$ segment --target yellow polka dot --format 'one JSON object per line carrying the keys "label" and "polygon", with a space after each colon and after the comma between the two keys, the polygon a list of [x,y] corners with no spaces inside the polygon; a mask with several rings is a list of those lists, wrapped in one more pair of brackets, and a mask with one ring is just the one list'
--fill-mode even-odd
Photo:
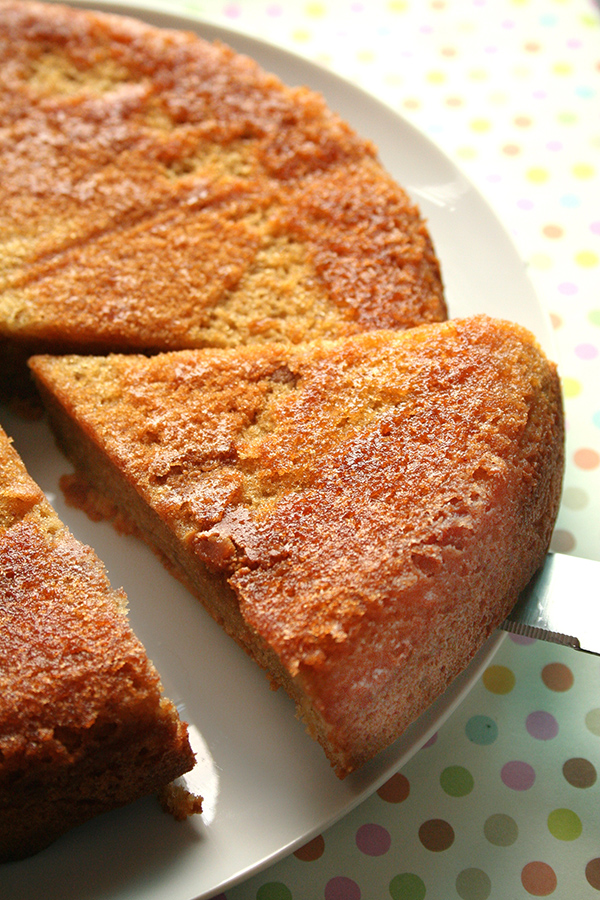
{"label": "yellow polka dot", "polygon": [[375,53],[371,50],[362,50],[357,53],[357,60],[362,63],[366,63],[367,64],[372,63],[375,58]]}
{"label": "yellow polka dot", "polygon": [[476,158],[477,152],[474,148],[467,146],[463,147],[456,148],[456,155],[460,158],[464,160],[470,160]]}
{"label": "yellow polka dot", "polygon": [[562,388],[565,398],[572,399],[576,397],[581,393],[582,389],[581,383],[577,380],[568,376],[563,376],[561,380]]}
{"label": "yellow polka dot", "polygon": [[575,177],[582,179],[587,179],[591,178],[595,175],[595,171],[594,167],[590,164],[584,163],[578,163],[573,166],[572,171]]}
{"label": "yellow polka dot", "polygon": [[305,29],[296,29],[292,34],[292,39],[297,42],[302,43],[309,41],[311,37],[311,33]]}
{"label": "yellow polka dot", "polygon": [[597,254],[592,251],[586,251],[588,250],[579,252],[575,256],[575,262],[580,266],[587,268],[591,268],[597,266],[599,262],[599,258]]}
{"label": "yellow polka dot", "polygon": [[474,69],[469,72],[469,79],[477,81],[483,81],[487,79],[488,75],[487,71],[484,69]]}
{"label": "yellow polka dot", "polygon": [[535,184],[540,184],[544,183],[548,180],[549,176],[548,171],[540,167],[534,167],[536,168],[529,169],[526,174],[526,178],[531,182]]}
{"label": "yellow polka dot", "polygon": [[498,665],[492,665],[487,668],[483,674],[483,683],[486,689],[492,693],[497,694],[506,694],[512,691],[516,683],[516,679],[513,671],[506,666]]}
{"label": "yellow polka dot", "polygon": [[545,254],[540,253],[536,253],[531,256],[530,261],[530,265],[535,268],[541,270],[547,270],[553,267],[553,261],[551,257]]}
{"label": "yellow polka dot", "polygon": [[552,68],[553,74],[562,75],[569,75],[572,71],[572,67],[569,63],[563,62],[557,62]]}
{"label": "yellow polka dot", "polygon": [[482,133],[488,131],[490,128],[490,121],[483,119],[475,119],[470,124],[470,129],[478,133]]}
{"label": "yellow polka dot", "polygon": [[305,9],[306,15],[316,18],[322,17],[325,13],[325,7],[322,3],[316,2],[311,2],[306,5]]}
{"label": "yellow polka dot", "polygon": [[505,104],[507,100],[507,96],[505,92],[497,91],[490,94],[489,98],[492,103],[499,105]]}
{"label": "yellow polka dot", "polygon": [[388,8],[390,12],[397,13],[401,13],[406,11],[408,4],[405,0],[389,0],[388,4]]}
{"label": "yellow polka dot", "polygon": [[385,74],[384,79],[385,83],[390,86],[395,87],[403,84],[404,80],[400,74],[393,72]]}
{"label": "yellow polka dot", "polygon": [[443,72],[435,70],[428,72],[426,76],[426,80],[432,84],[440,84],[446,81],[446,76]]}

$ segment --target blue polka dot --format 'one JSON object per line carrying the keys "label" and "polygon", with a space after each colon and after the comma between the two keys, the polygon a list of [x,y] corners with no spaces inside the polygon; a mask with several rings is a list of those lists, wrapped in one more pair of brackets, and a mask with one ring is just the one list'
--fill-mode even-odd
{"label": "blue polka dot", "polygon": [[588,86],[581,86],[575,89],[575,93],[580,97],[584,99],[590,99],[596,97],[596,91],[592,88]]}
{"label": "blue polka dot", "polygon": [[544,15],[540,16],[540,23],[542,26],[551,27],[557,23],[557,19],[555,15],[549,14]]}
{"label": "blue polka dot", "polygon": [[575,208],[579,206],[581,202],[581,200],[579,196],[572,194],[565,194],[560,199],[560,203],[563,207],[570,208]]}
{"label": "blue polka dot", "polygon": [[481,714],[470,718],[466,724],[465,731],[467,738],[472,742],[479,745],[489,745],[496,741],[498,734],[498,727],[494,720],[485,715]]}
{"label": "blue polka dot", "polygon": [[592,421],[595,426],[596,427],[600,429],[600,411],[599,409],[592,417]]}

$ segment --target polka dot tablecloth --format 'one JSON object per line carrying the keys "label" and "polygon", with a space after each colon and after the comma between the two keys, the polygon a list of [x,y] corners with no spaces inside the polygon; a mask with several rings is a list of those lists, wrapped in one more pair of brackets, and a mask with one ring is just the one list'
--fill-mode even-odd
{"label": "polka dot tablecloth", "polygon": [[[387,103],[432,139],[478,187],[510,233],[553,324],[568,425],[564,498],[554,538],[554,549],[600,560],[600,9],[590,0],[318,0],[301,2],[192,0],[167,6],[275,43],[334,71]],[[533,897],[578,900],[600,896],[600,659],[553,645],[508,637],[475,687],[439,732],[380,790],[334,826],[278,863],[219,896],[219,900],[514,900]]]}
{"label": "polka dot tablecloth", "polygon": [[[210,22],[268,40],[328,68],[377,96],[431,138],[482,192],[511,235],[553,324],[568,425],[564,497],[554,538],[554,549],[600,560],[600,9],[590,0],[284,0],[164,2],[167,11],[194,13]],[[600,897],[600,659],[553,645],[508,637],[475,687],[437,734],[380,790],[334,826],[285,859],[220,895],[219,900],[516,900],[533,897],[578,900]]]}

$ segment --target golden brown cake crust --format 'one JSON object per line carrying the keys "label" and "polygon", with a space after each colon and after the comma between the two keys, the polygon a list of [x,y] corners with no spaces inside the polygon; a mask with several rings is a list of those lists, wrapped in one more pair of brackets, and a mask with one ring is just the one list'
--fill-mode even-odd
{"label": "golden brown cake crust", "polygon": [[159,677],[125,618],[125,595],[111,589],[102,566],[92,550],[78,542],[62,524],[25,469],[4,432],[0,428],[0,861],[24,857],[46,846],[62,832],[96,814],[160,789],[194,765],[185,727],[171,702],[161,696]]}
{"label": "golden brown cake crust", "polygon": [[417,208],[381,167],[374,148],[327,108],[321,97],[305,88],[289,88],[246,57],[187,33],[159,30],[130,19],[19,0],[0,0],[0,155],[0,353],[3,371],[17,371],[31,352],[153,350],[334,337],[374,328],[402,328],[447,317],[440,272],[429,234]]}
{"label": "golden brown cake crust", "polygon": [[396,737],[440,693],[507,613],[547,551],[559,501],[563,460],[562,408],[557,374],[526,331],[508,323],[477,317],[395,333],[383,331],[295,348],[277,346],[221,351],[186,351],[154,357],[36,358],[30,363],[62,444],[80,471],[124,509],[224,625],[290,692],[341,775],[355,768]]}

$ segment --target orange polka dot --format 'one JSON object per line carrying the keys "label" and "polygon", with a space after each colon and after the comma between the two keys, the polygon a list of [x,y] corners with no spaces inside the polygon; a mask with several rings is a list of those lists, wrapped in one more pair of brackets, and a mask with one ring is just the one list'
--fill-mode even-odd
{"label": "orange polka dot", "polygon": [[588,448],[581,448],[574,453],[573,458],[576,465],[583,470],[592,470],[598,468],[600,465],[600,455],[595,450]]}
{"label": "orange polka dot", "polygon": [[502,148],[502,152],[506,155],[510,156],[514,156],[518,155],[521,151],[521,149],[518,145],[514,144],[507,144]]}
{"label": "orange polka dot", "polygon": [[325,848],[325,843],[322,835],[319,835],[306,844],[299,848],[294,852],[294,856],[300,860],[306,862],[314,861],[318,859],[323,855]]}
{"label": "orange polka dot", "polygon": [[538,52],[541,48],[540,49],[540,44],[536,42],[530,41],[531,42],[527,42],[524,46],[524,49],[528,52]]}
{"label": "orange polka dot", "polygon": [[545,665],[541,673],[541,677],[543,682],[548,689],[557,692],[564,692],[572,688],[574,681],[573,671],[563,663],[556,662]]}
{"label": "orange polka dot", "polygon": [[462,98],[454,96],[447,98],[445,102],[447,106],[453,107],[457,107],[462,106],[463,102]]}
{"label": "orange polka dot", "polygon": [[410,784],[406,776],[401,773],[396,773],[376,791],[379,797],[383,800],[389,803],[398,803],[402,802],[408,798],[410,791]]}
{"label": "orange polka dot", "polygon": [[519,116],[514,119],[515,124],[519,127],[526,127],[531,126],[532,122],[531,118],[524,116]]}
{"label": "orange polka dot", "polygon": [[558,314],[554,313],[550,313],[550,316],[552,327],[556,330],[562,327],[562,318]]}
{"label": "orange polka dot", "polygon": [[555,890],[557,886],[557,880],[556,875],[551,866],[546,863],[538,861],[532,861],[525,866],[521,873],[521,880],[524,888],[531,896],[543,897],[551,895]]}
{"label": "orange polka dot", "polygon": [[547,237],[551,239],[557,239],[563,236],[563,229],[558,226],[550,224],[545,226],[542,230],[542,233]]}

